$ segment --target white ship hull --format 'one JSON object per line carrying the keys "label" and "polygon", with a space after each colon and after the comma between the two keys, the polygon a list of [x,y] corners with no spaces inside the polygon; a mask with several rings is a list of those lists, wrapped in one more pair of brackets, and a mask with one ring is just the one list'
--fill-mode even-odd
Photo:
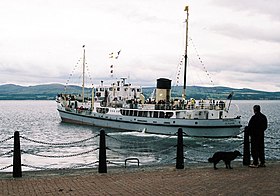
{"label": "white ship hull", "polygon": [[58,109],[60,115],[63,122],[67,122],[79,124],[89,125],[107,128],[121,129],[123,130],[144,132],[148,133],[168,135],[172,135],[176,134],[179,128],[182,128],[184,133],[188,136],[197,137],[232,137],[237,136],[240,132],[240,119],[236,118],[226,119],[199,119],[167,119],[139,117],[116,115],[107,114],[91,113],[88,111],[80,113],[73,112],[64,110],[64,108],[60,108],[62,109]]}

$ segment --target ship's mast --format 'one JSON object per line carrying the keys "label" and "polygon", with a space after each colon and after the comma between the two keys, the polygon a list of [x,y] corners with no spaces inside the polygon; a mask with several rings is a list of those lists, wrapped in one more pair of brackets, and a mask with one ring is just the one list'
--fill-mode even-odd
{"label": "ship's mast", "polygon": [[186,84],[187,80],[186,82],[187,74],[187,62],[188,58],[187,54],[188,40],[188,22],[189,12],[189,8],[190,7],[186,6],[184,11],[188,12],[187,13],[186,22],[185,20],[186,24],[186,42],[185,49],[184,60],[185,58],[184,67],[184,83],[182,95],[182,99],[185,100],[186,96]]}
{"label": "ship's mast", "polygon": [[84,92],[85,78],[85,45],[83,45],[83,50],[84,48],[83,53],[83,71],[82,78],[83,76],[82,87],[82,101],[84,104]]}

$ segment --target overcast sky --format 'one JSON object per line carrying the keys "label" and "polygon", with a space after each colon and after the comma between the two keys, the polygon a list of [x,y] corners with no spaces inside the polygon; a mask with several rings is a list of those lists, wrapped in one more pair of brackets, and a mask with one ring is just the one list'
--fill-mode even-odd
{"label": "overcast sky", "polygon": [[[114,77],[129,77],[131,82],[144,86],[155,86],[156,79],[160,77],[166,77],[173,80],[173,84],[175,84],[181,57],[184,53],[185,41],[185,23],[186,13],[183,8],[188,4],[190,12],[189,21],[189,52],[188,85],[219,86],[225,86],[237,88],[249,88],[268,91],[280,91],[280,84],[279,80],[280,72],[280,0],[151,0],[120,0],[116,1],[112,0],[12,0],[8,1],[0,0],[0,84],[7,84],[32,85],[46,83],[66,83],[82,55],[82,46],[86,44],[86,52],[87,64],[95,85],[102,79],[110,78],[110,65],[114,63]],[[109,53],[118,51],[121,50],[119,58],[113,61],[109,57]],[[181,74],[179,78],[181,86],[183,79]]]}

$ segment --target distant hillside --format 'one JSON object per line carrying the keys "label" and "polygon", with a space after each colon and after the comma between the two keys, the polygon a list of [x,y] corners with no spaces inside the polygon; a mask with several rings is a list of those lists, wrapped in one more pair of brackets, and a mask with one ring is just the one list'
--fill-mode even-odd
{"label": "distant hillside", "polygon": [[[8,85],[0,85],[0,100],[54,100],[57,94],[62,93],[64,92],[65,86],[61,84],[48,84],[32,86],[28,86],[28,87],[11,84],[6,84]],[[68,86],[67,88],[67,92],[70,93],[80,93],[81,91],[81,87],[75,86]],[[87,93],[91,90],[90,89],[86,89],[85,93]]]}
{"label": "distant hillside", "polygon": [[[231,92],[235,92],[234,93],[233,99],[240,100],[280,100],[280,92],[270,92],[260,91],[249,89],[237,89],[225,87],[209,87],[191,86],[187,87],[187,98],[204,99],[210,98],[215,99],[226,99]],[[12,84],[5,85],[0,85],[0,100],[54,100],[57,94],[64,92],[64,85],[60,84],[50,84],[31,86],[26,87]],[[178,87],[172,87],[172,97],[181,97],[182,89],[181,85]],[[81,87],[75,86],[67,86],[67,93],[81,93]],[[145,97],[149,97],[153,91],[155,87],[143,87],[143,93]],[[90,94],[91,89],[87,89],[84,91],[88,94]]]}
{"label": "distant hillside", "polygon": [[[200,99],[210,99],[208,98],[217,99],[227,99],[227,98],[232,91],[234,93],[233,98],[233,99],[238,100],[280,100],[280,92],[270,92],[260,91],[249,89],[237,89],[225,87],[210,87],[192,86],[188,86],[187,89],[187,99],[191,98]],[[172,87],[171,97],[181,97],[182,91],[182,86],[178,86],[176,87]],[[145,88],[144,87],[143,92],[146,96],[150,96],[154,89],[154,87],[148,87],[150,88]]]}

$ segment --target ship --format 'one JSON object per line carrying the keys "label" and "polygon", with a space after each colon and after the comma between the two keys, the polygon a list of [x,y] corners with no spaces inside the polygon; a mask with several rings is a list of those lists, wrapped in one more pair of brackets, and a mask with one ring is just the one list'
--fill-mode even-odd
{"label": "ship", "polygon": [[124,78],[114,81],[107,85],[103,80],[96,86],[92,88],[90,97],[85,96],[85,53],[85,48],[83,45],[83,73],[82,90],[81,94],[59,94],[56,99],[57,103],[57,109],[63,122],[94,126],[104,128],[109,128],[114,130],[135,131],[154,134],[173,135],[177,133],[180,127],[183,131],[185,136],[196,137],[212,137],[216,138],[225,137],[234,137],[240,134],[241,124],[241,116],[233,114],[230,110],[230,106],[232,95],[230,93],[230,100],[228,104],[226,100],[220,100],[206,99],[196,100],[192,98],[186,100],[186,81],[187,61],[188,55],[187,51],[188,47],[188,24],[189,10],[187,5],[185,8],[187,14],[186,23],[186,41],[184,59],[184,84],[181,98],[172,98],[171,93],[172,87],[170,78],[158,78],[156,81],[156,88],[153,93],[149,98],[145,97],[141,86],[133,85]]}

